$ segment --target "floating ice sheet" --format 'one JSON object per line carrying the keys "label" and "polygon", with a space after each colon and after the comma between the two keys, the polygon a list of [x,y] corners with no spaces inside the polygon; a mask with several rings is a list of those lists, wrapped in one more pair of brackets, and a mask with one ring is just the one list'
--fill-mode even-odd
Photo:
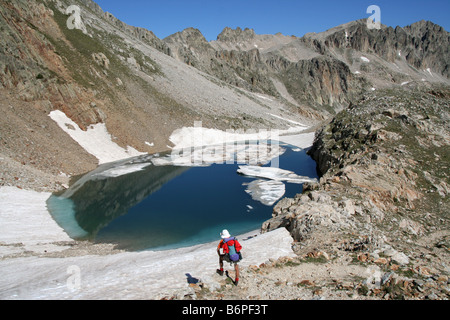
{"label": "floating ice sheet", "polygon": [[258,179],[246,184],[247,186],[246,192],[251,195],[253,200],[258,201],[267,206],[271,206],[282,197],[285,193],[285,187],[284,183],[280,181],[270,180],[260,180]]}
{"label": "floating ice sheet", "polygon": [[230,143],[219,145],[207,146],[192,148],[177,149],[173,150],[171,154],[161,157],[156,157],[151,160],[154,166],[160,166],[169,165],[180,166],[208,166],[212,164],[222,164],[224,163],[231,164],[235,163],[240,164],[264,165],[269,163],[274,159],[282,155],[286,150],[277,143],[260,142],[237,143]]}
{"label": "floating ice sheet", "polygon": [[238,173],[248,176],[269,179],[277,181],[283,181],[300,184],[307,182],[317,182],[317,179],[311,178],[304,176],[300,176],[291,171],[286,170],[274,167],[245,166],[239,166]]}

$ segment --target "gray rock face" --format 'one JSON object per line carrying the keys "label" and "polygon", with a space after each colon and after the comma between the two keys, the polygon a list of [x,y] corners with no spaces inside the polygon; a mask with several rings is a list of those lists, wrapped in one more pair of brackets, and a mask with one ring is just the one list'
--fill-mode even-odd
{"label": "gray rock face", "polygon": [[234,30],[228,27],[226,27],[217,37],[217,41],[224,42],[230,42],[235,44],[244,41],[244,42],[249,41],[255,38],[256,35],[253,29],[246,28],[243,30],[239,27],[238,27]]}
{"label": "gray rock face", "polygon": [[[442,170],[442,162],[436,161],[448,156],[449,135],[448,128],[444,123],[449,116],[449,88],[424,85],[417,85],[397,90],[382,90],[365,96],[357,103],[342,111],[318,131],[313,146],[308,152],[316,161],[321,178],[319,183],[304,185],[304,192],[293,199],[283,199],[274,207],[273,218],[263,223],[263,231],[285,226],[298,242],[316,236],[316,230],[326,228],[327,232],[356,232],[374,234],[383,234],[395,242],[424,235],[428,232],[445,229],[444,218],[449,207],[445,186],[449,185],[449,175]],[[391,248],[383,253],[398,265],[408,265],[410,256]],[[406,218],[400,218],[404,213]]]}
{"label": "gray rock face", "polygon": [[398,26],[395,28],[383,26],[380,30],[374,29],[369,30],[366,25],[366,20],[360,20],[349,24],[344,28],[342,28],[321,39],[328,48],[351,48],[358,51],[366,53],[374,53],[378,56],[388,61],[393,63],[403,57],[412,66],[418,69],[430,69],[448,78],[449,76],[450,51],[449,46],[449,33],[440,26],[428,21],[423,20],[402,28]]}
{"label": "gray rock face", "polygon": [[278,79],[298,105],[309,106],[323,114],[332,114],[340,110],[364,91],[371,88],[389,86],[395,83],[400,84],[430,76],[436,73],[442,78],[437,81],[448,82],[449,72],[449,33],[439,26],[427,21],[420,21],[404,28],[400,27],[393,28],[384,26],[379,30],[367,28],[366,20],[357,20],[318,34],[308,34],[301,38],[279,35],[258,35],[251,29],[238,29],[225,28],[215,41],[208,44],[198,30],[193,38],[190,28],[163,40],[170,45],[173,56],[230,84],[250,90],[280,97],[283,96],[270,79]]}

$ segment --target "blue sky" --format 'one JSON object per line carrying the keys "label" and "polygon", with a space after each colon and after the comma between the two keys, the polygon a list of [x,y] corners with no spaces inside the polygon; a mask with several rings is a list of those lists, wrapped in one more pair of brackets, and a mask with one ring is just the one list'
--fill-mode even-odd
{"label": "blue sky", "polygon": [[450,0],[409,1],[401,0],[360,0],[330,1],[312,0],[306,1],[292,0],[196,0],[93,0],[108,12],[130,25],[146,28],[154,32],[157,37],[162,38],[189,27],[193,27],[199,29],[208,41],[215,40],[220,32],[226,27],[253,28],[257,34],[273,34],[280,32],[286,35],[294,35],[300,37],[309,32],[321,32],[344,23],[371,16],[365,12],[370,5],[378,5],[381,10],[381,23],[390,26],[405,26],[423,19],[432,21],[450,31]]}

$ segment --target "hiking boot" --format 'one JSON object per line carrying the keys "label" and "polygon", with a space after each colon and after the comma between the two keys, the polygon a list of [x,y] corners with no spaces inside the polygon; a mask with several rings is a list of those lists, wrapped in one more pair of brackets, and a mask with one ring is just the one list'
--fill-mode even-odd
{"label": "hiking boot", "polygon": [[224,272],[223,270],[217,269],[216,272],[221,276],[223,276]]}
{"label": "hiking boot", "polygon": [[240,279],[236,279],[234,282],[235,286],[238,286],[239,280]]}

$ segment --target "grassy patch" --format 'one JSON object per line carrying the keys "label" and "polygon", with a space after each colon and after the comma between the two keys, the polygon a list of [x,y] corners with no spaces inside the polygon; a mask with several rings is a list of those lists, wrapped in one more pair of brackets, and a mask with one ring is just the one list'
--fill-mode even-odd
{"label": "grassy patch", "polygon": [[[163,75],[161,68],[157,63],[137,49],[127,46],[119,36],[110,33],[97,30],[91,30],[92,36],[85,34],[80,30],[75,29],[71,30],[67,28],[67,20],[69,16],[62,13],[57,9],[53,3],[48,3],[49,7],[53,10],[55,20],[64,36],[65,39],[56,39],[46,34],[47,39],[52,43],[55,48],[56,53],[62,58],[73,79],[81,86],[95,90],[105,98],[109,98],[116,103],[120,101],[118,96],[117,87],[117,78],[122,80],[129,79],[139,83],[147,93],[158,95],[154,89],[145,81],[134,75],[127,64],[121,60],[119,54],[115,54],[115,49],[120,49],[124,59],[133,57],[140,66],[142,71],[149,75]],[[96,64],[92,55],[95,53],[103,53],[109,61],[109,68],[105,68]],[[157,99],[169,103],[174,103],[165,99]]]}
{"label": "grassy patch", "polygon": [[103,46],[101,42],[94,39],[85,34],[80,30],[74,29],[72,30],[68,29],[66,25],[68,17],[60,12],[53,3],[48,3],[49,7],[54,11],[54,18],[67,41],[60,39],[55,39],[47,35],[47,39],[52,43],[55,48],[57,54],[62,57],[68,70],[71,72],[71,75],[76,82],[82,86],[88,88],[101,88],[100,92],[109,89],[105,84],[92,74],[91,66],[93,65],[93,61],[92,54],[102,52],[110,61],[114,61],[115,58],[105,46]]}
{"label": "grassy patch", "polygon": [[325,256],[321,255],[318,257],[306,257],[300,261],[304,262],[303,263],[323,264],[328,262],[328,260]]}

